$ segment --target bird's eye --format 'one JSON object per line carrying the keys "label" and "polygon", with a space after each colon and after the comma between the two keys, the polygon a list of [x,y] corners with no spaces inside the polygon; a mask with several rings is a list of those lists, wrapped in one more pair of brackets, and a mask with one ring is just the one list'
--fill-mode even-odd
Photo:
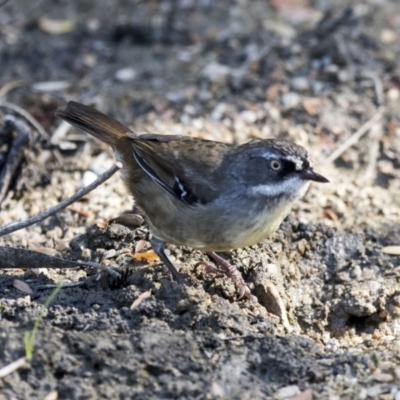
{"label": "bird's eye", "polygon": [[280,161],[276,160],[272,160],[270,163],[270,167],[275,171],[279,171],[282,167],[282,163]]}

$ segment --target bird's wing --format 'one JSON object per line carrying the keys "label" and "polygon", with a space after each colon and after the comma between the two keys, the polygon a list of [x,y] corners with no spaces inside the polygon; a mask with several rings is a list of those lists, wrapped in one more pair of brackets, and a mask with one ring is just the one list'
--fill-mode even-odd
{"label": "bird's wing", "polygon": [[223,143],[176,135],[144,134],[135,136],[130,135],[135,159],[138,164],[147,175],[160,187],[174,197],[187,204],[193,206],[210,202],[218,196],[218,168],[223,160],[223,156],[230,150],[231,146]]}

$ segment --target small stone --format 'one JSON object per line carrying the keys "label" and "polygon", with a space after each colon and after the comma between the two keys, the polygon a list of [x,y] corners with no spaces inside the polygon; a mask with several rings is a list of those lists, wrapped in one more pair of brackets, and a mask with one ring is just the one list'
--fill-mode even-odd
{"label": "small stone", "polygon": [[285,109],[291,109],[295,108],[299,105],[301,100],[301,96],[298,94],[294,92],[289,92],[282,95],[281,100],[282,104]]}
{"label": "small stone", "polygon": [[274,398],[275,398],[279,400],[282,400],[290,398],[300,393],[300,390],[298,386],[296,385],[291,385],[284,387],[280,388],[276,393],[275,391]]}
{"label": "small stone", "polygon": [[377,372],[376,370],[372,376],[373,379],[379,382],[390,382],[394,381],[394,376],[393,378],[392,374],[387,373],[383,373],[378,370]]}
{"label": "small stone", "polygon": [[135,79],[137,75],[136,71],[132,68],[130,67],[126,67],[128,68],[123,68],[117,71],[115,75],[115,77],[118,81],[123,82],[127,82],[131,81]]}
{"label": "small stone", "polygon": [[384,43],[386,44],[395,42],[397,39],[397,33],[394,31],[386,28],[382,30],[380,34],[380,40]]}
{"label": "small stone", "polygon": [[[392,347],[393,345],[393,351],[400,352],[400,340],[394,340],[391,345]],[[399,374],[398,378],[400,379],[400,369],[398,369]],[[397,371],[396,374],[397,376]]]}
{"label": "small stone", "polygon": [[211,113],[211,115],[210,115],[213,120],[218,121],[223,119],[228,108],[228,107],[226,103],[221,103],[217,104],[213,111]]}
{"label": "small stone", "polygon": [[257,121],[257,117],[256,113],[250,110],[246,110],[240,113],[240,118],[244,120],[246,123],[251,124],[255,123]]}
{"label": "small stone", "polygon": [[332,339],[328,339],[325,344],[325,350],[328,352],[333,352],[337,351],[340,347],[338,340],[334,338],[330,338]]}
{"label": "small stone", "polygon": [[106,252],[103,256],[102,258],[103,260],[106,259],[114,258],[116,255],[116,251],[115,249],[111,249],[107,251]]}
{"label": "small stone", "polygon": [[363,400],[367,399],[368,395],[367,390],[365,388],[361,388],[359,392],[357,397],[359,400]]}
{"label": "small stone", "polygon": [[225,396],[225,392],[222,386],[216,382],[214,380],[211,385],[211,391],[212,395],[218,398],[221,398]]}
{"label": "small stone", "polygon": [[203,73],[202,73],[205,78],[212,82],[221,82],[225,81],[230,73],[230,68],[224,65],[217,63],[210,63],[204,68]]}
{"label": "small stone", "polygon": [[65,151],[72,151],[77,149],[77,144],[72,142],[63,140],[58,143],[60,150]]}
{"label": "small stone", "polygon": [[302,92],[307,91],[311,88],[310,87],[309,81],[307,77],[294,77],[291,81],[290,83],[293,90]]}
{"label": "small stone", "polygon": [[81,251],[81,257],[86,260],[91,258],[91,249],[87,248],[83,248]]}
{"label": "small stone", "polygon": [[31,304],[31,299],[30,295],[27,295],[27,296],[19,298],[16,300],[16,304],[20,306],[24,305],[28,305]]}
{"label": "small stone", "polygon": [[376,398],[380,395],[387,392],[388,390],[387,385],[385,385],[377,384],[367,389],[367,395],[372,398]]}
{"label": "small stone", "polygon": [[85,270],[79,270],[70,278],[71,282],[78,282],[80,279],[85,278],[86,278],[87,274]]}
{"label": "small stone", "polygon": [[355,265],[350,271],[350,277],[354,279],[359,279],[362,275],[362,270],[360,266],[359,265]]}
{"label": "small stone", "polygon": [[81,181],[81,187],[85,187],[89,185],[95,181],[98,177],[94,172],[90,171],[85,171],[85,172]]}

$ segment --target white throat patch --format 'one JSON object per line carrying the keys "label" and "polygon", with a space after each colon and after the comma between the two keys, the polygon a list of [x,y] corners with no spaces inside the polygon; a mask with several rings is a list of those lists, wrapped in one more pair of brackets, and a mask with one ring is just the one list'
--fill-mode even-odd
{"label": "white throat patch", "polygon": [[289,196],[300,197],[304,195],[309,186],[309,182],[303,180],[296,176],[275,184],[261,184],[256,186],[251,189],[253,195],[263,195],[269,197],[273,197],[282,195],[286,194]]}

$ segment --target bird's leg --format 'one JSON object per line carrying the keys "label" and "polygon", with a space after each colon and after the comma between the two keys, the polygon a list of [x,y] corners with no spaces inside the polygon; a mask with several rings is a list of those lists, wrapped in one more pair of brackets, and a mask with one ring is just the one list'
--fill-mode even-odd
{"label": "bird's leg", "polygon": [[179,284],[185,284],[185,280],[181,274],[180,274],[171,262],[165,253],[165,246],[164,242],[157,238],[153,237],[152,237],[150,241],[152,248],[172,274],[174,280]]}
{"label": "bird's leg", "polygon": [[[215,262],[222,267],[222,271],[233,281],[239,293],[239,298],[245,297],[249,300],[253,302],[258,302],[257,297],[252,295],[250,289],[247,285],[237,267],[231,264],[220,256],[213,252],[207,252],[206,254]],[[207,267],[211,267],[210,272],[216,272],[212,269],[212,265]]]}

